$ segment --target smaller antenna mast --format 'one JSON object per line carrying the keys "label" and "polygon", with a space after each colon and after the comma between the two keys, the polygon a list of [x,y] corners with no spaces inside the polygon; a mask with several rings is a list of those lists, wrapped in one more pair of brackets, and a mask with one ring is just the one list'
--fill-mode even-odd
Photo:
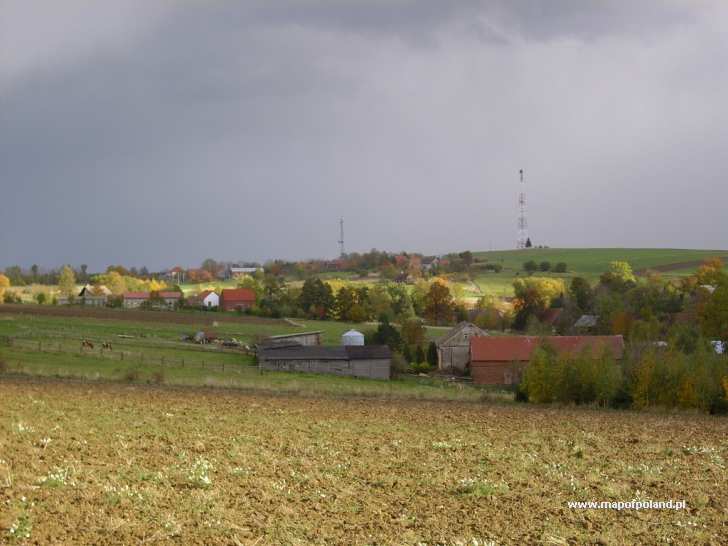
{"label": "smaller antenna mast", "polygon": [[340,246],[340,257],[344,257],[345,253],[344,238],[344,220],[342,216],[339,223],[340,225],[340,236],[338,242]]}
{"label": "smaller antenna mast", "polygon": [[518,232],[517,249],[524,249],[527,247],[528,235],[528,226],[526,216],[526,199],[524,175],[523,169],[519,169],[521,188],[518,201],[519,205]]}

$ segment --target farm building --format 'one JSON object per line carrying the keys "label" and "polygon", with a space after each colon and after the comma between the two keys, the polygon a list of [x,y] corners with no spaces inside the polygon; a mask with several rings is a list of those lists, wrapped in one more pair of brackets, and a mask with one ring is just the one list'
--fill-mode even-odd
{"label": "farm building", "polygon": [[271,336],[265,339],[263,343],[266,347],[301,346],[317,346],[321,345],[321,337],[324,331],[312,331],[310,332],[306,332]]}
{"label": "farm building", "polygon": [[574,329],[579,333],[586,333],[594,331],[598,327],[599,318],[597,315],[583,314],[574,324]]}
{"label": "farm building", "polygon": [[475,384],[488,385],[509,385],[519,383],[524,370],[536,349],[542,342],[549,343],[560,355],[577,354],[585,350],[597,357],[608,351],[617,359],[621,359],[624,352],[623,336],[618,336],[503,336],[475,337],[471,339],[470,346],[471,360],[470,365],[471,375]]}
{"label": "farm building", "polygon": [[179,305],[182,297],[182,293],[177,291],[160,291],[152,294],[160,303],[163,302],[163,306],[171,309]]}
{"label": "farm building", "polygon": [[256,301],[256,294],[252,289],[246,288],[238,288],[234,289],[223,289],[220,298],[220,306],[223,311],[232,311],[249,309],[255,305]]}
{"label": "farm building", "polygon": [[196,295],[190,296],[187,300],[187,304],[191,307],[201,307],[210,309],[219,307],[219,295],[211,290],[205,290]]}
{"label": "farm building", "polygon": [[470,364],[470,338],[477,336],[488,336],[486,332],[470,322],[461,322],[436,342],[438,357],[438,369],[445,371],[464,373]]}
{"label": "farm building", "polygon": [[259,368],[263,370],[320,373],[377,379],[389,379],[391,370],[391,350],[386,346],[293,346],[291,347],[260,347],[258,351]]}
{"label": "farm building", "polygon": [[141,292],[125,292],[122,297],[123,301],[123,308],[137,308],[146,302],[148,302],[150,298],[150,292]]}
{"label": "farm building", "polygon": [[361,332],[352,329],[344,333],[341,337],[341,344],[345,346],[361,346],[365,345],[365,336]]}
{"label": "farm building", "polygon": [[75,298],[72,299],[67,297],[58,298],[58,305],[66,305],[73,302],[85,305],[97,307],[102,307],[106,305],[109,297],[112,293],[105,285],[94,286],[86,284]]}

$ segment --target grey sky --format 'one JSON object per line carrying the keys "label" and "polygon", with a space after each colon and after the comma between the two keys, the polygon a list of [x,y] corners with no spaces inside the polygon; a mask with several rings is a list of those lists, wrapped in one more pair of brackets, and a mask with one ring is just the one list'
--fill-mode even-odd
{"label": "grey sky", "polygon": [[0,265],[86,263],[96,270],[113,263],[161,268],[177,264],[194,265],[206,257],[233,259],[335,257],[339,215],[346,218],[348,250],[386,249],[431,252],[512,247],[516,240],[517,169],[526,169],[530,230],[534,243],[555,246],[636,246],[728,248],[728,69],[728,4],[721,1],[664,1],[502,0],[489,2],[397,1],[157,2],[142,0],[37,2],[0,0]]}

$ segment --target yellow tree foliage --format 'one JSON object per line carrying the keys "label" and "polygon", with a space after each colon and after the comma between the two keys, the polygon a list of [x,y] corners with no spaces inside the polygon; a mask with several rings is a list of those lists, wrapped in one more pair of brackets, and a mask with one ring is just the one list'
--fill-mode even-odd
{"label": "yellow tree foliage", "polygon": [[66,265],[62,269],[59,280],[59,290],[63,296],[71,297],[76,295],[76,283],[75,274],[73,270],[70,266]]}
{"label": "yellow tree foliage", "polygon": [[719,283],[723,273],[724,263],[722,259],[718,257],[716,257],[705,260],[698,270],[696,276],[699,285],[715,285]]}
{"label": "yellow tree foliage", "polygon": [[537,277],[517,278],[513,283],[515,295],[514,307],[518,310],[527,307],[546,309],[550,306],[552,301],[566,292],[566,288],[563,280],[559,278]]}
{"label": "yellow tree foliage", "polygon": [[149,286],[148,290],[151,291],[158,291],[163,290],[167,288],[167,284],[161,281],[159,281],[155,279],[151,279],[149,282]]}
{"label": "yellow tree foliage", "polygon": [[3,274],[0,273],[0,303],[4,302],[3,301],[4,294],[7,288],[9,288],[11,284],[9,278]]}

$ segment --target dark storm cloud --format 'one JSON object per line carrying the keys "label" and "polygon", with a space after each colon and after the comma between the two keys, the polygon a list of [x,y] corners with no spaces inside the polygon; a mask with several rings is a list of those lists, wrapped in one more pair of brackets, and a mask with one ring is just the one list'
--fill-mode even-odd
{"label": "dark storm cloud", "polygon": [[727,51],[727,10],[718,2],[505,2],[442,1],[179,3],[129,1],[110,4],[68,0],[63,10],[44,12],[25,2],[0,3],[0,249],[0,265],[86,263],[97,269],[116,262],[154,267],[196,263],[210,255],[221,259],[326,256],[335,255],[338,216],[346,216],[348,248],[356,251],[376,247],[430,252],[512,246],[516,172],[523,166],[529,181],[530,220],[535,241],[553,245],[589,245],[726,247],[727,224],[720,205],[728,195],[724,186],[728,76],[719,69]]}

